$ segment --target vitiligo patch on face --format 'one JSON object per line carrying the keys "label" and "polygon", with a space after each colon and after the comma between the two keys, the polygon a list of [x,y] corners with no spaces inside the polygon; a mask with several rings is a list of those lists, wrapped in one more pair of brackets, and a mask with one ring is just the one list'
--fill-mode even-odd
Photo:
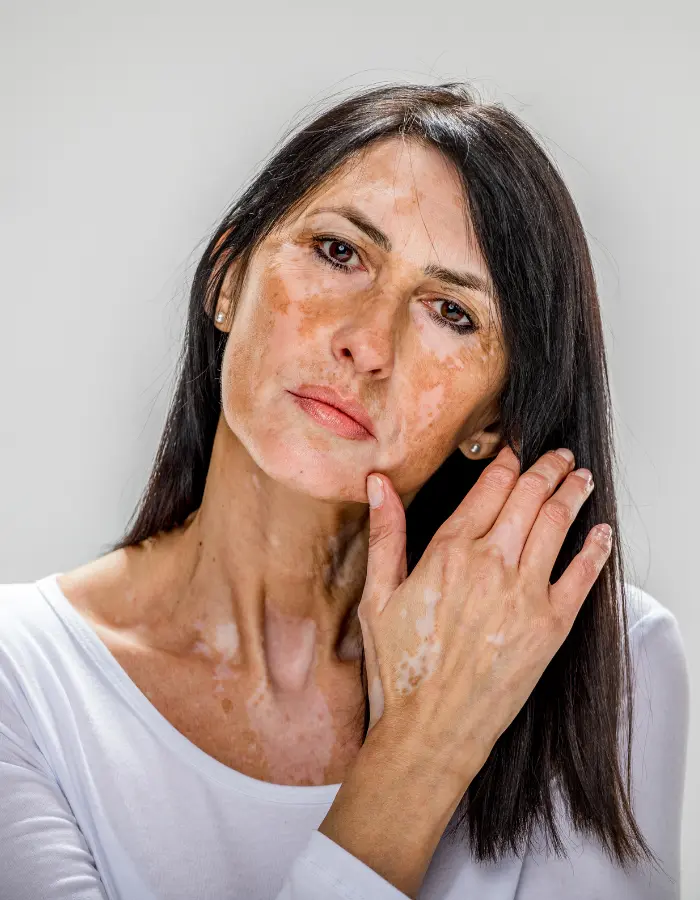
{"label": "vitiligo patch on face", "polygon": [[445,384],[439,383],[431,389],[421,392],[417,406],[416,422],[415,423],[417,428],[422,431],[428,427],[434,419],[440,408],[440,404],[443,399],[445,391]]}
{"label": "vitiligo patch on face", "polygon": [[405,651],[399,664],[399,670],[395,684],[396,690],[403,695],[408,695],[417,687],[420,682],[428,678],[434,671],[441,645],[437,637],[435,622],[435,612],[441,593],[430,588],[424,590],[425,614],[417,619],[415,625],[419,640],[418,646],[414,654],[410,654]]}

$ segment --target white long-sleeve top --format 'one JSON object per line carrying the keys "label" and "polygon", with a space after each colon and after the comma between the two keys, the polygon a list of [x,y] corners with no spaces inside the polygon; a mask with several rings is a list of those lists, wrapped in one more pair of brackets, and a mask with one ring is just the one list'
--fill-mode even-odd
{"label": "white long-sleeve top", "polygon": [[[398,900],[406,896],[370,868],[317,830],[341,785],[281,786],[248,777],[211,757],[173,727],[139,689],[84,618],[63,595],[53,574],[31,583],[0,585],[0,900],[300,900]],[[667,874],[645,867],[626,872],[610,862],[598,846],[568,830],[568,859],[536,852],[487,864],[474,862],[464,842],[440,841],[419,895],[420,900],[663,900],[679,897],[680,828],[688,720],[688,686],[685,656],[676,618],[642,590],[630,587],[630,633],[636,680],[634,757],[634,807],[639,825]],[[406,830],[419,810],[405,810]]]}

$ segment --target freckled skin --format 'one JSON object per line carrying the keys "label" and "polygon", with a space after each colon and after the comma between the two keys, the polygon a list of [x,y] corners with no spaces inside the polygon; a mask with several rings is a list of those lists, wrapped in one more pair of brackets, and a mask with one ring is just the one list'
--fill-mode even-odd
{"label": "freckled skin", "polygon": [[[484,295],[446,286],[421,274],[422,265],[432,262],[489,275],[467,223],[461,184],[439,153],[387,141],[367,151],[363,163],[342,172],[294,218],[281,224],[256,252],[237,306],[225,353],[223,402],[226,421],[258,464],[276,480],[318,497],[365,500],[365,477],[372,470],[386,472],[402,495],[415,492],[465,436],[496,411],[495,399],[503,385],[505,362],[499,343],[495,302]],[[285,391],[305,382],[335,386],[359,398],[376,424],[376,441],[350,441],[325,430],[296,406]],[[429,317],[427,302],[441,298],[461,303],[483,326],[474,334],[460,335],[439,326]],[[352,224],[336,213],[314,211],[353,202],[389,235],[396,249],[384,254]],[[351,255],[351,274],[329,268],[313,251],[313,234],[329,235],[349,241],[364,256]]]}
{"label": "freckled skin", "polygon": [[[164,716],[208,754],[253,777],[294,785],[341,782],[362,741],[356,718],[362,699],[359,665],[361,634],[356,611],[365,581],[368,537],[366,475],[375,470],[389,474],[405,505],[456,447],[470,443],[496,420],[507,364],[500,334],[496,301],[491,296],[448,285],[423,274],[429,263],[489,276],[469,222],[463,188],[456,171],[437,150],[393,138],[374,145],[339,170],[255,249],[238,296],[230,295],[237,261],[232,262],[218,301],[227,321],[215,326],[229,332],[222,365],[221,411],[201,505],[180,528],[104,557],[61,577],[62,590],[97,628],[118,660]],[[357,398],[373,419],[374,438],[350,441],[323,427],[297,406],[287,392],[303,383],[328,385]],[[436,597],[426,596],[423,608],[400,611],[415,627],[415,642],[405,650],[400,689],[408,691],[429,674],[440,649],[435,640]],[[391,251],[381,249],[345,217],[319,209],[343,204],[356,206],[391,239]],[[355,252],[344,258],[351,271],[337,271],[314,252],[314,234],[351,244]],[[474,333],[460,334],[430,318],[453,301],[480,326]],[[372,715],[381,710],[381,684],[370,684]],[[502,647],[493,640],[494,660]]]}

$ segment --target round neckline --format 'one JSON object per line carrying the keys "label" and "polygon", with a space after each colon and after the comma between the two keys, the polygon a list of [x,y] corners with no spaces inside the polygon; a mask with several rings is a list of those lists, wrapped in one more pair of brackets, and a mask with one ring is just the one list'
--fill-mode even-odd
{"label": "round neckline", "polygon": [[272,802],[303,805],[331,805],[342,783],[324,785],[283,785],[256,779],[226,765],[204,751],[183,734],[156,708],[124,669],[97,633],[66,597],[56,580],[64,573],[56,572],[35,581],[35,586],[79,643],[83,649],[107,676],[110,684],[158,737],[185,761],[213,780],[243,794]]}

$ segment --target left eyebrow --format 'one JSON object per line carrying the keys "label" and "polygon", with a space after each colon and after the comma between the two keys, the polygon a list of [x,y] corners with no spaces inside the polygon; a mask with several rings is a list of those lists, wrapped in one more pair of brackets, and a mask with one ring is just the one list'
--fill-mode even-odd
{"label": "left eyebrow", "polygon": [[[309,215],[314,215],[324,212],[336,213],[347,219],[368,237],[385,252],[391,252],[392,246],[389,237],[360,210],[356,207],[351,205],[343,205],[336,207],[323,207],[313,210]],[[425,275],[455,286],[481,292],[492,299],[493,293],[487,281],[475,273],[464,271],[458,271],[434,264],[427,264],[423,270]]]}

